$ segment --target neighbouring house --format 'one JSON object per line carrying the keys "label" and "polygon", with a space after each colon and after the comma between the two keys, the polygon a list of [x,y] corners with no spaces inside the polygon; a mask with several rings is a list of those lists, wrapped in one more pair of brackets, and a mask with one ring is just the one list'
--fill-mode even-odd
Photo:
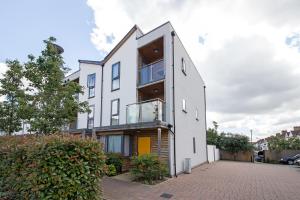
{"label": "neighbouring house", "polygon": [[124,37],[107,55],[102,61],[79,60],[79,70],[66,77],[64,81],[75,81],[84,87],[84,94],[78,95],[78,101],[88,101],[91,112],[87,113],[78,113],[77,120],[68,127],[68,131],[73,134],[80,134],[84,137],[88,136],[95,137],[104,144],[105,151],[120,153],[126,157],[151,153],[157,153],[168,165],[170,174],[174,175],[183,172],[185,158],[191,158],[192,168],[207,161],[206,136],[206,116],[205,87],[204,82],[170,22],[168,22],[146,33],[142,32],[136,24]]}
{"label": "neighbouring house", "polygon": [[254,144],[256,148],[260,151],[266,150],[270,149],[268,147],[268,139],[270,138],[264,138],[259,140]]}
{"label": "neighbouring house", "polygon": [[300,138],[300,126],[296,126],[292,128],[294,129],[290,131],[284,130],[282,130],[281,133],[277,133],[276,136],[282,137],[286,139],[287,141],[289,138],[293,138],[297,137]]}

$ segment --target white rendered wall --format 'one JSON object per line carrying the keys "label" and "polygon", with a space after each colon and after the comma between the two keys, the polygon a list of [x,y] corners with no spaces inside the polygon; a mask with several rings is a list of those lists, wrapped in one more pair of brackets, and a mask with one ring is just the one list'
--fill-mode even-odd
{"label": "white rendered wall", "polygon": [[[184,170],[184,158],[191,158],[192,168],[207,161],[206,146],[206,135],[205,112],[205,106],[204,83],[200,75],[176,34],[174,38],[175,72],[175,91],[176,135],[176,164],[177,172],[180,172]],[[181,69],[182,58],[184,58],[186,65],[186,74],[185,76]],[[182,99],[186,100],[187,113],[182,111]],[[196,144],[196,153],[193,152],[193,138],[195,138]],[[196,120],[196,109],[198,109],[199,121]],[[167,76],[171,81],[171,75]],[[169,90],[171,91],[171,86]]]}
{"label": "white rendered wall", "polygon": [[[94,119],[94,126],[99,128],[100,124],[100,103],[101,97],[100,99],[101,93],[101,66],[99,65],[92,64],[80,63],[80,75],[79,82],[80,86],[84,86],[83,87],[84,94],[80,94],[79,96],[79,100],[80,102],[87,101],[89,105],[93,105],[95,106]],[[95,73],[96,75],[95,93],[95,97],[91,98],[88,98],[87,79],[88,74],[92,74]],[[78,118],[77,127],[78,129],[87,128],[87,113],[78,113]]]}
{"label": "white rendered wall", "polygon": [[216,149],[215,145],[207,145],[207,152],[208,162],[210,163],[215,161],[215,147]]}
{"label": "white rendered wall", "polygon": [[[111,108],[111,100],[119,98],[120,100],[120,109],[119,124],[126,124],[126,105],[136,103],[137,99],[136,89],[137,87],[137,42],[136,37],[137,31],[130,36],[130,37],[104,65],[103,102],[103,117],[102,126],[110,126]],[[120,89],[115,91],[111,91],[112,69],[112,65],[120,61]]]}

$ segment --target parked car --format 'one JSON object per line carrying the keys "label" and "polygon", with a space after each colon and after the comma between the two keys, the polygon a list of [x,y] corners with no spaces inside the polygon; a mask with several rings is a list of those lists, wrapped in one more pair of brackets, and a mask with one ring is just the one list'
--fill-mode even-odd
{"label": "parked car", "polygon": [[292,165],[294,164],[294,161],[297,161],[295,160],[300,159],[300,154],[296,154],[296,155],[288,157],[285,157],[281,158],[279,162],[283,164],[287,164]]}
{"label": "parked car", "polygon": [[300,158],[296,160],[295,159],[294,164],[295,164],[299,166],[300,166]]}
{"label": "parked car", "polygon": [[263,160],[263,156],[258,155],[256,156],[255,157],[255,161],[258,162],[262,162]]}

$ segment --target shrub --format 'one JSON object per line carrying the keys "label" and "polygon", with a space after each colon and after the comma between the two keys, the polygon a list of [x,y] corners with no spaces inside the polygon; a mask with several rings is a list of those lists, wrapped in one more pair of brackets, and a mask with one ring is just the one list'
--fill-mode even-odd
{"label": "shrub", "polygon": [[101,193],[99,185],[102,176],[104,172],[105,161],[105,157],[100,144],[94,140],[77,138],[70,136],[65,136],[54,135],[50,136],[32,136],[20,137],[16,136],[10,137],[0,137],[0,199],[97,199],[101,198]]}
{"label": "shrub", "polygon": [[132,160],[132,169],[130,170],[135,179],[135,180],[142,181],[149,184],[153,184],[153,181],[162,180],[167,174],[167,169],[165,165],[158,157],[158,156],[151,154],[140,155],[142,156],[133,157]]}
{"label": "shrub", "polygon": [[113,176],[117,175],[116,167],[112,164],[111,164],[107,166],[107,170],[106,175],[109,176]]}
{"label": "shrub", "polygon": [[121,173],[122,171],[122,166],[123,162],[122,155],[117,153],[107,153],[106,156],[107,157],[106,162],[107,165],[114,165],[117,173]]}

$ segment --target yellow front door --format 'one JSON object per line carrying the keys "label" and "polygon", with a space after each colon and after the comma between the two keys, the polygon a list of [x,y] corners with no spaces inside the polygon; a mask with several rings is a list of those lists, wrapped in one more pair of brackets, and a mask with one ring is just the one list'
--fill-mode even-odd
{"label": "yellow front door", "polygon": [[150,146],[150,137],[138,137],[138,155],[150,154],[151,153]]}

